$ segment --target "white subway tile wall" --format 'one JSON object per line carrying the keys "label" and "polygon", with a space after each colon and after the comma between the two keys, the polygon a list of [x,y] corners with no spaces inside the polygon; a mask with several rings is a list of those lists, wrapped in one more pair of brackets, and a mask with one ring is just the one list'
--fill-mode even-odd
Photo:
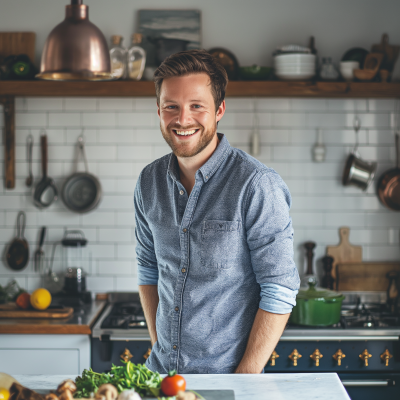
{"label": "white subway tile wall", "polygon": [[[32,256],[36,248],[41,225],[49,227],[44,248],[48,266],[53,242],[61,240],[64,229],[81,229],[88,239],[88,288],[94,292],[137,290],[137,273],[134,248],[135,244],[133,194],[138,175],[144,166],[170,151],[159,132],[155,98],[16,98],[16,187],[13,191],[0,188],[0,244],[3,258],[0,268],[0,284],[4,284],[14,277],[22,287],[32,290],[43,285],[43,277],[35,271],[31,261],[26,269],[20,272],[11,271],[6,265],[4,257],[7,246],[16,234],[16,215],[21,208],[27,215],[27,226],[25,234],[29,243]],[[296,263],[301,273],[305,271],[303,242],[310,240],[317,242],[315,253],[317,262],[324,255],[326,245],[338,244],[338,228],[345,225],[351,227],[350,242],[363,246],[363,259],[367,261],[400,260],[399,232],[400,228],[400,214],[385,209],[379,202],[375,193],[376,180],[365,193],[354,187],[342,187],[341,177],[345,160],[354,143],[353,118],[358,115],[362,123],[359,135],[359,152],[364,159],[379,161],[377,176],[394,165],[395,159],[393,128],[394,99],[333,99],[227,98],[227,111],[219,125],[218,131],[225,133],[231,145],[249,152],[254,110],[258,111],[262,147],[259,160],[276,170],[289,185],[293,202],[291,214],[295,232],[294,250]],[[89,163],[89,171],[99,177],[103,188],[103,200],[97,210],[83,215],[75,214],[67,210],[60,200],[46,210],[38,210],[33,206],[31,192],[25,185],[28,168],[26,157],[26,138],[30,133],[34,137],[33,170],[36,181],[41,175],[40,152],[40,135],[44,128],[48,134],[49,158],[48,172],[61,188],[64,178],[75,171],[76,141],[83,131]],[[317,129],[321,129],[327,150],[325,163],[312,162],[311,149],[317,138]],[[57,250],[53,269],[60,274],[64,269],[61,259],[61,253]],[[0,154],[1,163],[0,172],[4,174],[4,138]],[[78,168],[83,171],[84,165],[80,161]]]}

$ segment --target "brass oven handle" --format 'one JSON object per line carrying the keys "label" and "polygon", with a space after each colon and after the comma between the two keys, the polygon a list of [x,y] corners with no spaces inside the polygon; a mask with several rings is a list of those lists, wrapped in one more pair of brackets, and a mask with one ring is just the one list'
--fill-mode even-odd
{"label": "brass oven handle", "polygon": [[393,355],[391,355],[388,349],[384,349],[386,350],[380,355],[380,357],[385,363],[386,368],[388,365],[389,367],[389,359],[393,357]]}
{"label": "brass oven handle", "polygon": [[151,349],[149,347],[148,349],[144,355],[143,356],[144,359],[145,357],[146,361],[149,357],[151,353]]}
{"label": "brass oven handle", "polygon": [[271,362],[270,364],[271,366],[275,366],[276,364],[276,359],[279,358],[279,354],[274,350],[269,360]]}
{"label": "brass oven handle", "polygon": [[359,356],[359,358],[363,360],[366,367],[368,366],[368,359],[372,357],[373,356],[369,353],[367,349],[365,349]]}
{"label": "brass oven handle", "polygon": [[126,362],[128,362],[133,356],[129,350],[130,349],[126,348],[125,349],[123,352],[120,356],[120,358]]}
{"label": "brass oven handle", "polygon": [[324,357],[323,356],[319,350],[320,349],[315,349],[311,356],[309,357],[314,360],[316,366],[318,367],[319,365],[319,360]]}
{"label": "brass oven handle", "polygon": [[297,363],[298,359],[302,357],[302,356],[298,351],[297,349],[294,349],[290,355],[287,357],[293,362],[293,366],[297,366]]}
{"label": "brass oven handle", "polygon": [[341,349],[338,349],[336,353],[332,356],[337,362],[337,365],[340,366],[341,366],[341,363],[342,359],[346,357],[346,356],[342,351]]}

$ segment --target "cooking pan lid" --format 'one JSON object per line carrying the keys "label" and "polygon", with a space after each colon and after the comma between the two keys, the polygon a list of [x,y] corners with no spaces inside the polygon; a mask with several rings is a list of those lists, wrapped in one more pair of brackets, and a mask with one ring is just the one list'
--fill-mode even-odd
{"label": "cooking pan lid", "polygon": [[296,299],[303,299],[307,300],[312,299],[337,299],[344,298],[342,293],[330,290],[323,288],[316,288],[316,279],[312,276],[308,281],[308,288],[301,288],[298,293]]}

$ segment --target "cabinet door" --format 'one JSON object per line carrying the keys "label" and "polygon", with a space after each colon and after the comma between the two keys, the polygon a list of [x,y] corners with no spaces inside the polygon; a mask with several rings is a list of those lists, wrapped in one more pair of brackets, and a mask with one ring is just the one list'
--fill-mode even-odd
{"label": "cabinet door", "polygon": [[90,341],[89,336],[85,335],[0,335],[0,370],[9,374],[39,374],[80,375],[84,369],[90,368]]}

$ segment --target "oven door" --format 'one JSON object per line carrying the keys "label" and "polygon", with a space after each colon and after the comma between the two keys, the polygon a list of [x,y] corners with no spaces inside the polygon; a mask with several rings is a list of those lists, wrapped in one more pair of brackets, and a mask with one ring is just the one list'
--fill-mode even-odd
{"label": "oven door", "polygon": [[400,399],[400,373],[365,373],[361,374],[355,373],[338,373],[339,377],[352,400],[365,400],[388,399]]}

